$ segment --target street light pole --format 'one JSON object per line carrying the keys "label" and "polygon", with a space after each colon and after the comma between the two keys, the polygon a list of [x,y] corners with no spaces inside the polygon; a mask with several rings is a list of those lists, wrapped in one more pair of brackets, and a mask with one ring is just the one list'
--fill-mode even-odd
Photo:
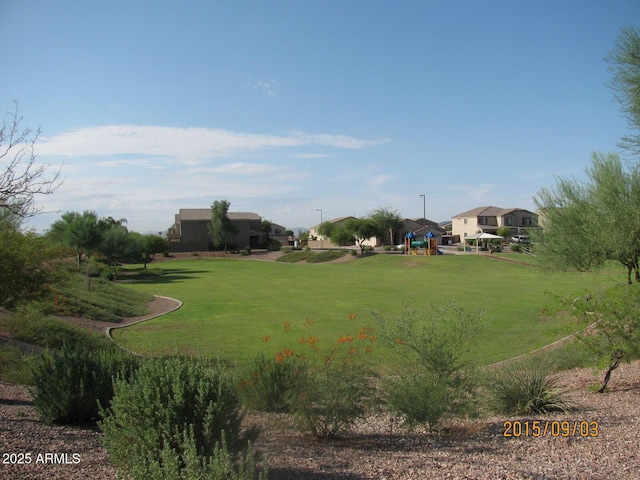
{"label": "street light pole", "polygon": [[423,198],[423,234],[426,235],[426,199],[425,194],[420,194],[419,196]]}
{"label": "street light pole", "polygon": [[[319,230],[323,222],[323,212],[321,208],[319,209],[317,209],[315,210],[320,212],[320,223],[318,229]],[[323,237],[318,231],[319,237],[320,235],[321,248],[322,250],[323,246]]]}

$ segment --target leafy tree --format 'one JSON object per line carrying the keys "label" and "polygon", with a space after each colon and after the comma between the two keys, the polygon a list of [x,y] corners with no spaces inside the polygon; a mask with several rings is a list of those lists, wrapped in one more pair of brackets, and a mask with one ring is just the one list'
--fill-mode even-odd
{"label": "leafy tree", "polygon": [[233,236],[239,232],[236,227],[231,221],[228,216],[228,211],[230,204],[227,200],[217,200],[212,203],[211,210],[212,214],[211,221],[209,225],[209,233],[214,247],[219,248],[223,248],[226,254],[228,247],[232,240]]}
{"label": "leafy tree", "polygon": [[[623,112],[627,119],[630,128],[637,131],[640,127],[640,29],[630,26],[622,28],[614,48],[607,57],[612,75],[609,85],[615,93],[616,98],[620,104]],[[640,153],[640,134],[634,133],[622,138],[622,146],[627,148],[632,152],[636,154]]]}
{"label": "leafy tree", "polygon": [[606,369],[603,382],[598,392],[603,393],[608,385],[613,371],[624,361],[628,362],[640,355],[640,293],[637,288],[627,285],[619,285],[610,288],[603,292],[585,295],[572,302],[573,309],[583,321],[586,328],[580,339],[587,348],[596,353],[600,360],[600,366]]}
{"label": "leafy tree", "polygon": [[152,262],[156,254],[161,253],[168,252],[169,248],[168,240],[165,238],[158,235],[150,234],[146,234],[142,236],[142,258],[145,270],[148,263]]}
{"label": "leafy tree", "polygon": [[64,246],[75,250],[78,268],[80,266],[83,255],[88,255],[98,247],[101,239],[101,230],[98,217],[96,213],[92,211],[86,211],[81,214],[76,212],[67,212],[62,215],[60,219],[54,222],[51,226],[48,232],[48,237],[55,242]]}
{"label": "leafy tree", "polygon": [[607,259],[618,261],[627,268],[628,283],[631,283],[631,274],[635,273],[636,280],[640,281],[639,261],[640,257],[640,171],[637,166],[624,167],[617,154],[592,153],[592,166],[587,169],[587,181],[581,184],[572,179],[559,179],[554,187],[541,189],[534,200],[541,213],[543,228],[532,233],[537,244],[537,257],[542,264],[556,268],[589,271],[601,268]]}
{"label": "leafy tree", "polygon": [[103,255],[109,269],[117,278],[117,267],[120,262],[135,257],[135,246],[131,241],[126,227],[108,222],[102,222],[102,228],[101,241],[96,251]]}
{"label": "leafy tree", "polygon": [[505,226],[502,226],[497,229],[497,235],[501,236],[506,239],[511,235],[511,230],[509,227]]}
{"label": "leafy tree", "polygon": [[2,227],[0,231],[0,290],[0,306],[12,308],[25,301],[39,299],[47,295],[49,290],[48,286],[57,279],[60,271],[58,264],[59,253],[44,237],[39,237],[32,232],[22,233],[16,229]]}
{"label": "leafy tree", "polygon": [[402,228],[402,218],[396,210],[393,210],[389,207],[382,207],[371,212],[367,217],[377,226],[378,234],[383,239],[388,233],[389,237],[389,245],[393,245],[394,241],[394,232]]}
{"label": "leafy tree", "polygon": [[378,230],[377,226],[370,218],[363,218],[361,219],[349,219],[346,224],[345,227],[346,232],[351,235],[351,236],[359,246],[363,254],[365,247],[364,242],[377,234]]}
{"label": "leafy tree", "polygon": [[0,129],[0,163],[5,164],[4,171],[0,171],[0,211],[7,210],[21,218],[35,216],[41,209],[34,206],[35,197],[42,195],[50,195],[57,189],[61,182],[60,177],[60,170],[50,173],[50,164],[36,164],[36,158],[34,152],[34,145],[38,138],[40,132],[21,126],[23,120],[18,111],[18,107],[16,102],[14,110],[7,113]]}
{"label": "leafy tree", "polygon": [[327,238],[330,238],[334,229],[336,228],[336,225],[328,221],[326,221],[321,223],[318,227],[317,232],[318,234]]}

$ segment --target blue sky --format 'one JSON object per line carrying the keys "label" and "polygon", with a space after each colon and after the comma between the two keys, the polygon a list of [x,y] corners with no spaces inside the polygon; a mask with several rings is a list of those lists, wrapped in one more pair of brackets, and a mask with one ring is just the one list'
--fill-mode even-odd
{"label": "blue sky", "polygon": [[27,225],[43,231],[64,211],[95,210],[99,215],[126,218],[132,231],[160,231],[170,227],[179,208],[207,208],[216,199],[229,199],[232,211],[251,211],[288,228],[313,226],[323,219],[349,215],[361,216],[378,207],[391,207],[407,217],[422,217],[424,192],[427,218],[438,221],[482,205],[534,209],[533,196],[559,176],[581,176],[593,150],[614,152],[627,127],[607,83],[610,77],[605,60],[623,25],[640,25],[640,1],[618,1],[348,1],[61,1],[0,0],[0,43],[3,47],[0,81],[0,108],[7,112],[17,100],[25,125],[42,130],[35,150],[39,161],[61,166],[65,182],[54,195],[39,200],[39,205],[51,213],[32,218]]}

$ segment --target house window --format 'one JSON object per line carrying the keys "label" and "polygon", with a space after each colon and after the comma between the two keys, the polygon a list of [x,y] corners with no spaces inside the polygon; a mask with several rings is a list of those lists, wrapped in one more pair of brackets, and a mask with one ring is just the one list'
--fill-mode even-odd
{"label": "house window", "polygon": [[487,225],[487,218],[485,217],[478,217],[478,224],[483,225]]}
{"label": "house window", "polygon": [[513,217],[509,216],[508,216],[506,217],[505,218],[505,225],[508,226],[513,226],[514,222],[513,221]]}
{"label": "house window", "polygon": [[523,220],[523,225],[526,226],[530,226],[531,224],[531,217],[524,217]]}
{"label": "house window", "polygon": [[275,234],[281,234],[281,229],[275,229]]}
{"label": "house window", "polygon": [[464,218],[464,223],[466,226],[467,222],[467,218]]}

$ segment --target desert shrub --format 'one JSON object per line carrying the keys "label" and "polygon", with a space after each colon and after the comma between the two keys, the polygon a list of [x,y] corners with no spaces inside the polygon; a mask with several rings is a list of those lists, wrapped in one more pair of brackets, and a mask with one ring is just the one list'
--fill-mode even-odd
{"label": "desert shrub", "polygon": [[224,440],[224,435],[220,442],[215,442],[212,456],[206,457],[199,455],[198,450],[192,429],[187,429],[180,438],[177,448],[173,448],[166,442],[158,458],[135,458],[127,473],[135,480],[163,480],[167,479],[186,480],[251,480],[255,479],[262,480],[268,478],[268,466],[264,466],[262,471],[257,470],[255,457],[249,443],[247,451],[240,455],[235,455],[230,452]]}
{"label": "desert shrub", "polygon": [[308,260],[312,257],[316,255],[315,253],[307,249],[302,250],[295,250],[280,257],[275,261],[291,263],[296,263],[302,261]]}
{"label": "desert shrub", "polygon": [[28,353],[8,343],[0,342],[0,381],[9,383],[29,385],[33,383],[32,372],[32,365],[36,358],[35,353]]}
{"label": "desert shrub", "polygon": [[344,250],[327,250],[315,255],[310,257],[306,259],[307,263],[318,263],[331,261],[340,258],[345,255],[346,251]]}
{"label": "desert shrub", "polygon": [[[317,337],[312,336],[299,342],[308,346],[309,352],[301,356],[308,360],[304,369],[299,373],[299,377],[289,395],[292,410],[299,430],[313,435],[318,438],[330,438],[349,431],[355,422],[362,417],[376,404],[376,390],[373,381],[375,377],[371,361],[372,343],[377,338],[370,334],[370,328],[361,328],[358,336],[348,335],[339,338],[335,347],[328,352],[323,352],[321,359],[314,358],[319,351],[317,347]],[[280,356],[292,355],[293,350],[285,350]]]}
{"label": "desert shrub", "polygon": [[241,432],[242,416],[238,399],[230,373],[218,364],[202,359],[172,359],[147,361],[128,379],[119,376],[114,382],[114,396],[109,408],[102,411],[104,418],[99,425],[104,434],[103,441],[112,460],[127,472],[135,472],[135,478],[162,478],[157,469],[171,459],[177,471],[165,478],[191,478],[187,466],[196,461],[188,458],[195,456],[205,459],[215,459],[220,447],[216,447],[216,442],[221,439],[234,455],[242,449],[250,438],[257,433],[253,430]]}
{"label": "desert shrub", "polygon": [[492,406],[498,413],[516,415],[540,414],[552,411],[567,411],[569,404],[563,394],[558,388],[557,377],[550,375],[543,369],[537,366],[522,366],[506,367],[493,374],[490,378],[488,387],[491,393]]}
{"label": "desert shrub", "polygon": [[275,240],[272,240],[266,247],[268,251],[280,251],[282,248],[282,244],[279,242]]}
{"label": "desert shrub", "polygon": [[511,244],[510,247],[511,251],[518,253],[520,253],[522,250],[522,245],[520,244]]}
{"label": "desert shrub", "polygon": [[443,305],[433,305],[429,311],[422,313],[405,308],[404,314],[397,320],[389,321],[377,314],[380,335],[390,347],[396,349],[400,357],[399,369],[387,378],[383,384],[383,389],[389,408],[411,428],[421,425],[432,429],[438,425],[442,418],[458,416],[471,416],[476,414],[479,408],[478,379],[474,362],[474,341],[482,327],[482,311],[468,311],[454,302]]}
{"label": "desert shrub", "polygon": [[44,348],[59,349],[65,345],[69,347],[94,349],[99,348],[108,348],[112,346],[111,342],[103,335],[89,332],[85,329],[74,326],[47,314],[48,308],[46,303],[32,302],[20,306],[12,317],[0,320],[0,324],[6,328],[14,339]]}
{"label": "desert shrub", "polygon": [[291,410],[288,395],[298,380],[303,365],[296,356],[271,358],[260,352],[251,362],[248,368],[241,374],[238,384],[238,391],[241,402],[245,407],[260,411],[283,412]]}
{"label": "desert shrub", "polygon": [[32,371],[33,382],[32,393],[36,409],[44,421],[58,424],[79,423],[98,419],[99,404],[108,405],[113,395],[112,377],[119,375],[125,379],[138,367],[138,358],[119,350],[92,351],[64,346],[60,351],[50,351],[44,354],[34,363]]}

